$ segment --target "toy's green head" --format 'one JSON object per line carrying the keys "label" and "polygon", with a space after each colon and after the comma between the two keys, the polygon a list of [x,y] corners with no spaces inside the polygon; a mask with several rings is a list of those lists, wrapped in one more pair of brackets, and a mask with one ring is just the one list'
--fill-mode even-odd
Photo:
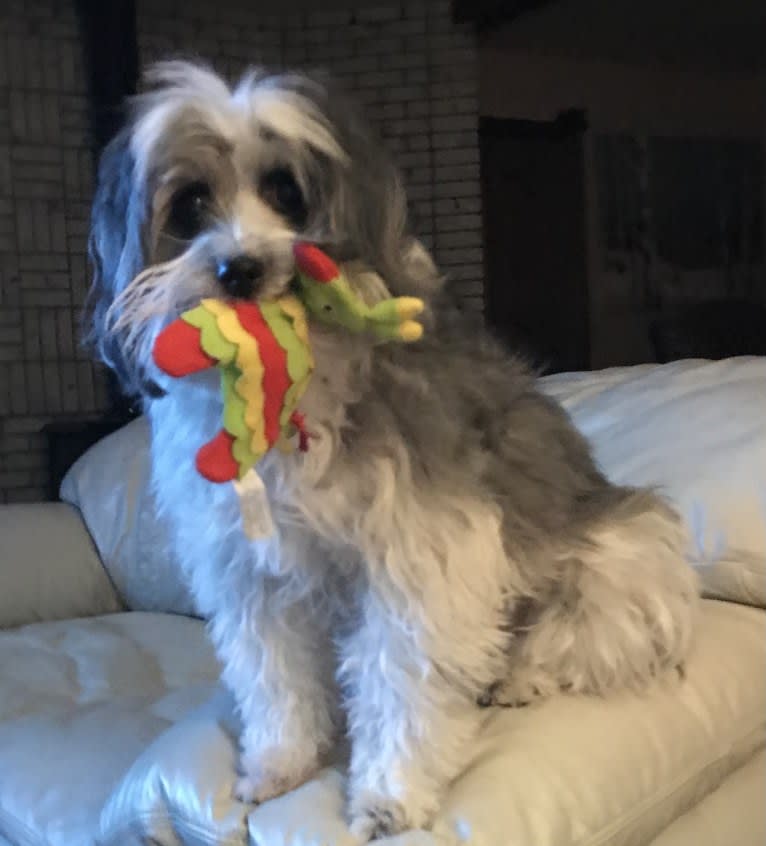
{"label": "toy's green head", "polygon": [[337,326],[355,333],[367,333],[379,340],[417,341],[423,333],[422,325],[414,319],[423,312],[424,304],[420,299],[407,297],[391,298],[369,306],[355,293],[338,267],[329,257],[315,246],[304,243],[296,243],[294,250],[296,261],[298,295],[310,316],[326,324]]}

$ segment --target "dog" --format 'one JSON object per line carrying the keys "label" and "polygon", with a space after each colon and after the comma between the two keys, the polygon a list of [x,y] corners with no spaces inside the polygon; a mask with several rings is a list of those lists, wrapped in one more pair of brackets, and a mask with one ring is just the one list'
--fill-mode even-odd
{"label": "dog", "polygon": [[[684,532],[675,510],[654,492],[615,486],[601,474],[586,443],[560,407],[537,390],[534,373],[459,310],[429,254],[408,229],[406,200],[399,175],[369,126],[324,76],[250,71],[233,88],[204,65],[172,61],[154,66],[126,124],[102,155],[89,239],[94,278],[88,309],[89,338],[99,358],[115,371],[126,393],[140,397],[151,424],[153,476],[159,508],[173,525],[174,547],[222,662],[223,680],[233,693],[242,722],[240,776],[234,790],[242,801],[263,802],[312,778],[340,736],[349,737],[348,817],[353,833],[368,840],[431,823],[447,786],[469,761],[471,744],[487,714],[482,705],[517,705],[558,693],[601,695],[618,688],[638,689],[683,663],[692,645],[698,590],[684,555]],[[342,265],[355,291],[368,303],[399,294],[424,298],[426,336],[415,345],[380,345],[329,327],[310,326],[316,371],[300,407],[314,435],[307,454],[271,452],[259,464],[276,530],[257,542],[245,537],[233,486],[210,484],[194,470],[194,453],[220,426],[221,404],[216,377],[206,373],[171,383],[152,365],[152,345],[161,329],[204,296],[258,301],[287,293],[294,275],[293,243],[298,238],[319,244]]]}

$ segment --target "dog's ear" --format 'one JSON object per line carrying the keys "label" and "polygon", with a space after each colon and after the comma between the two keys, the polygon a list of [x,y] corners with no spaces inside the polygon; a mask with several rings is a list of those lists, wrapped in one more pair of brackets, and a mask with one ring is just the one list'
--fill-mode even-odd
{"label": "dog's ear", "polygon": [[444,284],[444,278],[439,272],[433,257],[429,251],[421,241],[415,238],[406,241],[402,253],[402,259],[405,277],[412,284],[411,291],[417,291],[419,295],[428,298],[441,290]]}
{"label": "dog's ear", "polygon": [[376,130],[355,101],[336,88],[333,82],[325,81],[323,90],[329,92],[326,101],[320,105],[333,126],[346,157],[344,164],[329,169],[338,177],[333,181],[329,199],[330,230],[349,237],[349,253],[374,268],[393,295],[413,295],[429,298],[440,286],[441,282],[433,261],[423,245],[413,239],[409,231],[407,198],[400,172]]}
{"label": "dog's ear", "polygon": [[145,233],[147,217],[147,201],[145,187],[138,182],[133,154],[130,148],[130,132],[124,128],[105,148],[99,164],[97,185],[92,208],[89,250],[92,280],[86,303],[83,322],[84,342],[99,359],[113,370],[124,392],[129,396],[139,395],[142,386],[140,373],[124,356],[120,337],[107,325],[107,313],[115,298],[143,267],[145,260]]}

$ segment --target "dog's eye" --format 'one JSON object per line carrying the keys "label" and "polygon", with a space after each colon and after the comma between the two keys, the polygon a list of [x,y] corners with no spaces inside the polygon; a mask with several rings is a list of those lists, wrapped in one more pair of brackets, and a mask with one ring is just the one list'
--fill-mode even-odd
{"label": "dog's eye", "polygon": [[168,228],[173,235],[184,240],[191,240],[203,230],[209,218],[211,202],[211,192],[209,186],[202,182],[194,182],[183,187],[175,194],[172,200],[168,220]]}
{"label": "dog's eye", "polygon": [[260,192],[263,198],[271,207],[297,225],[305,225],[307,214],[306,203],[302,192],[290,170],[286,168],[276,168],[263,174],[260,183]]}

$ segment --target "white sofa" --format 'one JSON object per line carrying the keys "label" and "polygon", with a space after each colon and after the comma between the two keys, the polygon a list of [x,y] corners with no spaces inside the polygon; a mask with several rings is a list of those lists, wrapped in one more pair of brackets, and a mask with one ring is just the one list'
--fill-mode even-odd
{"label": "white sofa", "polygon": [[[467,769],[450,790],[432,832],[411,832],[390,841],[391,846],[467,844],[474,846],[687,846],[762,846],[766,841],[766,484],[766,359],[739,359],[721,362],[691,362],[559,376],[543,380],[543,388],[561,399],[595,445],[601,465],[617,481],[658,484],[679,503],[689,526],[689,559],[700,570],[706,597],[697,643],[682,683],[605,701],[563,696],[531,708],[490,712]],[[228,695],[217,686],[217,664],[173,563],[159,556],[164,527],[155,517],[147,484],[146,425],[138,420],[91,449],[70,472],[61,490],[66,503],[0,507],[0,830],[0,844],[43,846],[212,844],[274,846],[347,846],[354,842],[343,820],[343,761],[297,791],[253,809],[230,798],[236,763],[236,724]]]}

